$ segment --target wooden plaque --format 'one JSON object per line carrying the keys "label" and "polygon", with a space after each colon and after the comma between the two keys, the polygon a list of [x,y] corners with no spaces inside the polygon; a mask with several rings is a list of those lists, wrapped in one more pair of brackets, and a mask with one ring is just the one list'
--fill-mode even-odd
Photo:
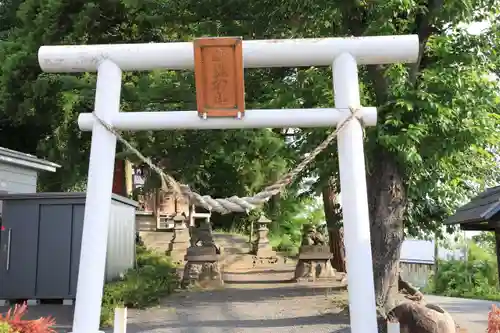
{"label": "wooden plaque", "polygon": [[242,43],[241,38],[229,37],[223,38],[202,38],[194,40],[194,55],[197,108],[200,116],[215,117],[237,117],[239,112],[242,118],[244,111],[244,85],[243,66]]}

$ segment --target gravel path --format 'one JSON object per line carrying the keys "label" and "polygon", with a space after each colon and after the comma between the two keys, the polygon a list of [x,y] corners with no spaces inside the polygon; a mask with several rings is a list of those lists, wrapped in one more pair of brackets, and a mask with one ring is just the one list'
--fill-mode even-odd
{"label": "gravel path", "polygon": [[[247,238],[223,234],[215,234],[216,240],[230,255],[225,261],[225,287],[219,290],[190,292],[184,292],[168,298],[160,307],[143,311],[129,310],[129,322],[127,333],[159,333],[163,332],[180,333],[230,333],[234,332],[249,333],[291,333],[295,332],[306,333],[349,333],[347,316],[339,312],[332,301],[332,285],[307,285],[285,282],[293,277],[293,264],[273,266],[274,272],[268,268],[250,272],[239,269],[241,265],[248,267],[248,262],[239,256],[248,252]],[[158,240],[148,240],[151,245],[161,246]]]}
{"label": "gravel path", "polygon": [[[335,306],[346,302],[347,295],[335,282],[306,284],[288,282],[293,276],[293,262],[282,263],[266,268],[248,270],[248,257],[244,255],[246,244],[245,238],[221,234],[217,236],[229,254],[225,261],[225,287],[217,290],[182,292],[169,297],[158,307],[145,310],[129,310],[128,333],[286,333],[350,333],[348,316]],[[425,296],[428,301],[442,306],[451,313],[457,322],[471,333],[485,332],[488,312],[493,302],[432,296]],[[29,308],[28,317],[36,318],[50,314],[56,317],[58,325],[57,331],[63,333],[71,331],[72,307],[52,305],[43,305]],[[155,239],[156,244],[161,247],[160,240]],[[0,314],[8,309],[0,307]]]}
{"label": "gravel path", "polygon": [[284,284],[280,286],[255,283],[257,284],[231,284],[220,290],[180,294],[168,299],[160,308],[131,312],[127,332],[134,333],[159,333],[163,332],[182,333],[296,333],[348,333],[348,317],[339,311],[332,310],[334,305],[330,296],[331,288],[315,286],[314,288],[295,284]]}
{"label": "gravel path", "polygon": [[461,327],[465,328],[472,333],[479,333],[486,332],[488,321],[488,314],[493,303],[500,307],[500,302],[495,302],[491,301],[470,299],[447,297],[441,296],[427,295],[425,297],[428,302],[438,304],[448,311],[452,315],[454,319]]}
{"label": "gravel path", "polygon": [[[145,310],[129,310],[127,332],[136,333],[261,333],[349,333],[349,320],[345,314],[335,307],[335,295],[345,298],[346,292],[339,292],[329,283],[312,285],[288,282],[293,273],[290,269],[286,270],[281,267],[278,272],[268,271],[253,271],[252,273],[241,271],[225,275],[225,279],[230,280],[223,288],[217,290],[180,292],[169,297],[158,307]],[[56,316],[58,333],[71,332],[71,317],[72,307],[56,305],[40,305],[29,309],[28,318],[50,315]],[[108,329],[105,333],[112,333],[112,329]],[[0,308],[0,313],[5,309]]]}

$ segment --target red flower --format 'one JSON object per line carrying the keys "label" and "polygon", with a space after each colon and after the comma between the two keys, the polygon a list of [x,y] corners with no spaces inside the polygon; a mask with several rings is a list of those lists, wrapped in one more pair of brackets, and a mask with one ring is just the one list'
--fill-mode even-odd
{"label": "red flower", "polygon": [[496,333],[500,331],[500,308],[493,304],[488,316],[488,327],[487,332],[490,333]]}
{"label": "red flower", "polygon": [[14,332],[25,333],[56,333],[56,331],[52,328],[55,324],[55,320],[50,317],[42,317],[38,319],[34,320],[23,320],[22,317],[26,314],[27,310],[27,306],[25,303],[21,305],[16,304],[14,308],[9,310],[5,315],[0,315],[0,322],[7,322],[14,331]]}

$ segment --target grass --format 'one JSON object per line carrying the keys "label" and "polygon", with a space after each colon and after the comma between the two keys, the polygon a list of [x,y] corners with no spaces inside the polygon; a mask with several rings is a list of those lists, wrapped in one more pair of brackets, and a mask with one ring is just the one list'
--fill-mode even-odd
{"label": "grass", "polygon": [[110,282],[105,285],[102,304],[101,317],[101,327],[107,327],[112,325],[114,316],[114,308],[119,307],[136,308],[140,309],[158,305],[161,299],[175,291],[179,285],[179,279],[176,272],[176,267],[171,261],[169,257],[147,249],[143,246],[137,244],[137,267],[128,271],[121,280]]}
{"label": "grass", "polygon": [[12,329],[10,325],[6,322],[0,322],[0,333],[11,333],[12,331]]}
{"label": "grass", "polygon": [[271,234],[269,237],[270,243],[274,250],[282,253],[290,257],[294,257],[298,254],[300,246],[300,242],[295,241],[288,235],[280,235]]}

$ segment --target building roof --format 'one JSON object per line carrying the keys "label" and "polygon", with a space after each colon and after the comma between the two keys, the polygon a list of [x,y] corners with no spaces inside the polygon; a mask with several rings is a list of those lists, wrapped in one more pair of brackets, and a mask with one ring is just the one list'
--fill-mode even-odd
{"label": "building roof", "polygon": [[494,230],[493,222],[500,222],[500,186],[496,186],[488,189],[473,198],[470,202],[456,210],[455,214],[449,217],[444,223],[447,224],[460,224],[463,230]]}
{"label": "building roof", "polygon": [[1,162],[27,168],[52,172],[55,172],[57,168],[62,167],[55,163],[40,159],[35,156],[28,154],[23,153],[13,150],[6,148],[0,147],[0,162]]}
{"label": "building roof", "polygon": [[[85,202],[86,198],[86,192],[39,192],[35,193],[0,193],[0,201],[19,200],[29,200],[66,199],[78,199],[83,201],[81,202]],[[138,203],[132,199],[112,193],[111,196],[112,200],[120,202],[134,207],[138,207]]]}

